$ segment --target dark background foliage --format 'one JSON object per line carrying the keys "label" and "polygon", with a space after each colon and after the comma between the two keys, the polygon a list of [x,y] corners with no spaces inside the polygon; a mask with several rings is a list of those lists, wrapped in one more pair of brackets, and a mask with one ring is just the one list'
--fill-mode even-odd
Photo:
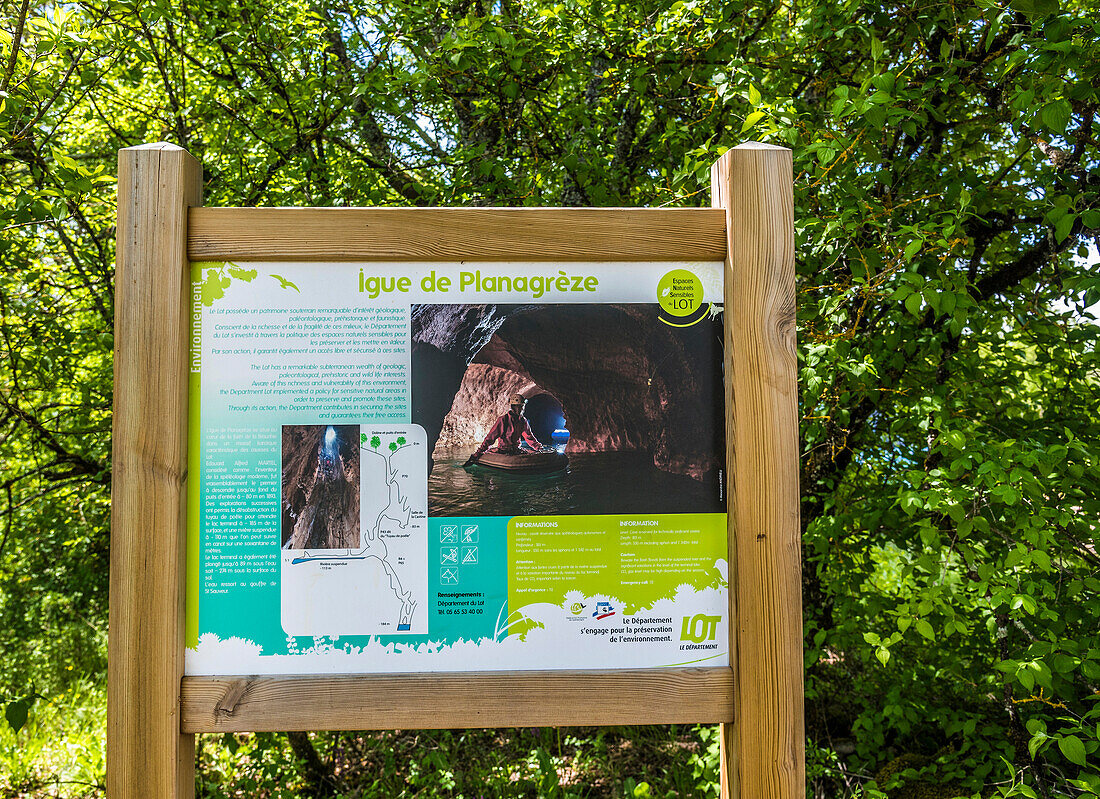
{"label": "dark background foliage", "polygon": [[[1100,300],[1100,280],[1087,246],[1100,236],[1100,10],[1094,0],[965,0],[949,3],[673,1],[470,2],[151,1],[50,3],[10,0],[0,14],[0,387],[0,682],[11,724],[3,748],[23,791],[56,776],[33,736],[61,701],[102,706],[109,515],[114,171],[116,149],[157,139],[178,143],[204,162],[208,205],[707,205],[708,166],[726,148],[752,138],[793,148],[796,173],[808,754],[812,795],[1089,795],[1100,793],[1100,600],[1097,324],[1085,309]],[[448,764],[491,742],[483,736],[430,737],[398,764],[380,759],[373,777],[333,771],[342,758],[371,763],[371,740],[399,750],[404,740],[317,735],[206,742],[199,774],[206,792],[219,796],[220,775],[236,774],[226,752],[246,745],[255,792],[359,790],[396,778],[413,795],[475,795],[496,765],[457,778]],[[507,738],[539,777],[508,782],[523,795],[570,795],[561,764],[581,751],[611,751],[602,733],[574,731],[564,740]],[[644,775],[662,796],[711,792],[713,736],[705,729],[692,732],[680,767]],[[642,791],[635,778],[620,775],[588,795]],[[93,753],[81,790],[97,791]]]}

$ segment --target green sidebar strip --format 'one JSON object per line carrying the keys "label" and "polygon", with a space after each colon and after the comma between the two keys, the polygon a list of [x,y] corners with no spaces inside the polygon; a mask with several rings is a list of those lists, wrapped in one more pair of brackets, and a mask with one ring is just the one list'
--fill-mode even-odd
{"label": "green sidebar strip", "polygon": [[199,587],[200,489],[200,457],[201,319],[202,315],[201,292],[201,272],[193,264],[191,270],[192,299],[190,305],[190,345],[188,399],[186,506],[186,554],[185,645],[189,648],[197,647],[199,634]]}

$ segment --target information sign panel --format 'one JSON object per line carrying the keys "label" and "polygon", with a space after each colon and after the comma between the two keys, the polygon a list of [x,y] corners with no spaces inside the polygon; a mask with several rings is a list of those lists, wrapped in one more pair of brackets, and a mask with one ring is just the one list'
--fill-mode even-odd
{"label": "information sign panel", "polygon": [[722,343],[723,262],[419,263],[325,263],[192,261],[189,462],[187,595],[185,674],[195,675],[583,669],[729,665],[729,619]]}
{"label": "information sign panel", "polygon": [[791,153],[768,144],[746,143],[727,151],[711,168],[713,208],[202,208],[202,166],[178,146],[159,143],[120,150],[116,266],[111,560],[107,722],[107,790],[112,799],[193,796],[194,733],[589,725],[721,723],[721,795],[787,798],[805,793]]}

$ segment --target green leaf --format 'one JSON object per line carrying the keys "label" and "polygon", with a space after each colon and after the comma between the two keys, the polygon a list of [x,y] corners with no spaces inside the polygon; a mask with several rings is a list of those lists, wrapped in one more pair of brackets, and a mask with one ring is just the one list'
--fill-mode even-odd
{"label": "green leaf", "polygon": [[234,278],[239,279],[245,282],[250,282],[257,277],[258,273],[256,269],[250,269],[246,270],[235,265],[230,265],[228,269],[228,274]]}
{"label": "green leaf", "polygon": [[208,269],[206,278],[202,281],[201,288],[201,302],[207,307],[212,306],[215,300],[220,299],[224,296],[224,286],[223,286],[220,273],[214,269]]}
{"label": "green leaf", "polygon": [[1071,108],[1069,103],[1063,99],[1049,103],[1043,106],[1040,112],[1040,117],[1044,126],[1052,132],[1058,134],[1064,133],[1071,117]]}
{"label": "green leaf", "polygon": [[749,103],[753,106],[759,105],[762,99],[762,95],[755,85],[750,84],[748,89],[747,96]]}
{"label": "green leaf", "polygon": [[873,128],[879,128],[884,125],[888,117],[888,113],[885,108],[879,105],[872,105],[864,112],[864,117],[868,124]]}
{"label": "green leaf", "polygon": [[957,297],[954,293],[948,292],[940,294],[941,312],[948,315],[953,314],[957,305]]}
{"label": "green leaf", "polygon": [[1083,772],[1079,775],[1079,779],[1074,779],[1068,780],[1069,784],[1086,792],[1086,795],[1100,795],[1100,774]]}
{"label": "green leaf", "polygon": [[740,131],[743,133],[752,128],[759,121],[767,115],[762,111],[755,111],[746,116],[745,120]]}
{"label": "green leaf", "polygon": [[1084,745],[1080,739],[1073,735],[1068,735],[1058,739],[1058,746],[1062,753],[1068,760],[1077,765],[1082,766],[1086,766],[1086,753]]}
{"label": "green leaf", "polygon": [[906,297],[904,302],[905,306],[909,313],[916,317],[919,317],[923,299],[920,293],[916,292]]}
{"label": "green leaf", "polygon": [[919,251],[923,245],[923,240],[917,239],[907,245],[904,250],[904,259],[907,261],[911,260]]}
{"label": "green leaf", "polygon": [[8,723],[14,732],[18,733],[28,720],[29,706],[25,699],[18,699],[9,703],[5,710],[5,716]]}
{"label": "green leaf", "polygon": [[925,619],[921,618],[916,620],[914,626],[918,633],[928,640],[931,641],[935,640],[935,633],[930,623]]}
{"label": "green leaf", "polygon": [[1058,5],[1057,0],[1011,0],[1010,6],[1014,9],[1022,12],[1032,20],[1054,13],[1058,10]]}
{"label": "green leaf", "polygon": [[944,438],[947,444],[958,450],[962,450],[966,444],[966,438],[960,431],[954,430],[945,434]]}
{"label": "green leaf", "polygon": [[1012,610],[1022,609],[1031,616],[1036,612],[1037,608],[1036,601],[1030,596],[1025,594],[1021,594],[1015,596],[1011,605]]}
{"label": "green leaf", "polygon": [[1024,667],[1018,670],[1016,674],[1016,678],[1025,689],[1029,692],[1033,690],[1035,683],[1035,676],[1028,668]]}
{"label": "green leaf", "polygon": [[1030,739],[1028,745],[1029,754],[1034,759],[1038,750],[1045,742],[1049,740],[1049,736],[1044,732],[1036,732]]}
{"label": "green leaf", "polygon": [[1059,219],[1055,226],[1055,237],[1057,242],[1061,243],[1070,233],[1077,218],[1076,214],[1068,213]]}

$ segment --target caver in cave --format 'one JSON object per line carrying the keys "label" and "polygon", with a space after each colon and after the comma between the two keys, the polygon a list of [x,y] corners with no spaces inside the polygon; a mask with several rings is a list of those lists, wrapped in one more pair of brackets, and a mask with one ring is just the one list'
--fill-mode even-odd
{"label": "caver in cave", "polygon": [[546,472],[564,469],[569,461],[563,452],[545,445],[534,434],[529,420],[524,414],[527,401],[521,393],[513,393],[509,399],[510,409],[497,419],[478,447],[463,465],[465,469],[477,465],[488,468],[519,472]]}

